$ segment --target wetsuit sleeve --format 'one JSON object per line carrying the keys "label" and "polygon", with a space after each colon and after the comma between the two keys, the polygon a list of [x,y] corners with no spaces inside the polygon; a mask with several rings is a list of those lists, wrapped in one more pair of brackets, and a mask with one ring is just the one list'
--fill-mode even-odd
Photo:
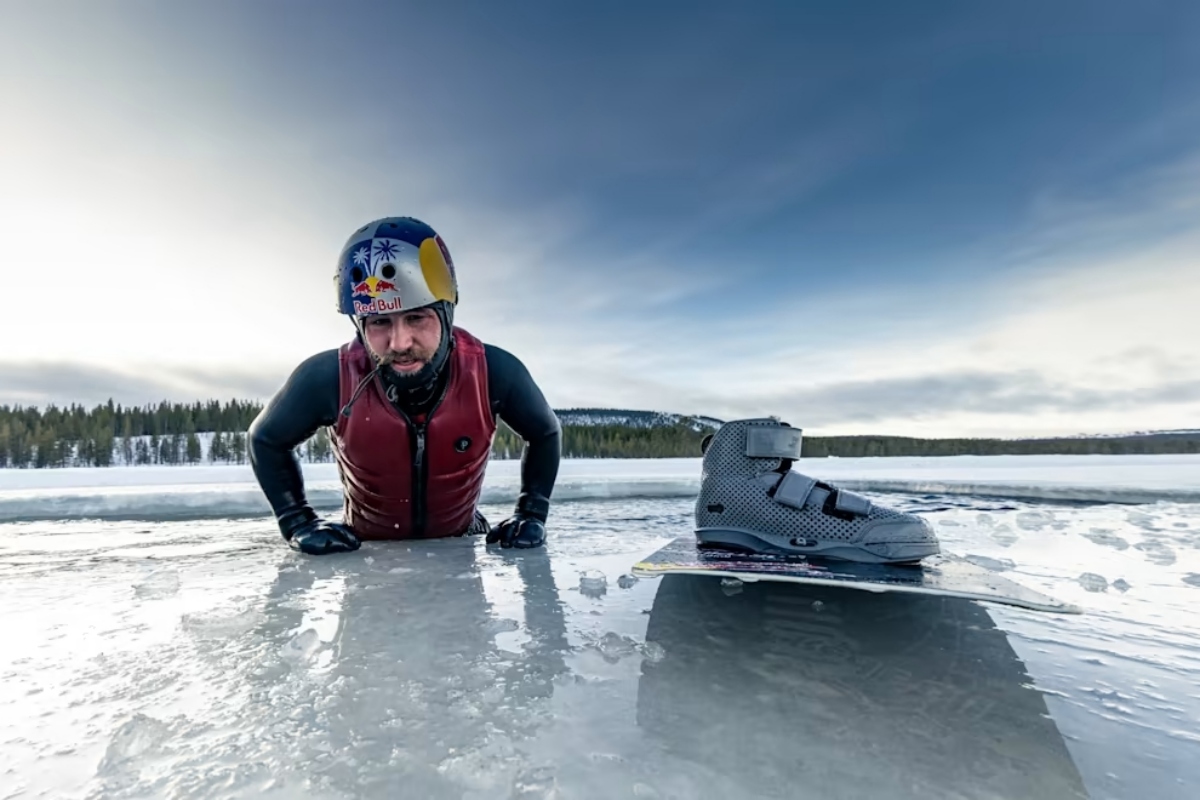
{"label": "wetsuit sleeve", "polygon": [[333,425],[337,418],[339,398],[339,352],[335,349],[312,356],[297,367],[280,390],[268,403],[248,429],[248,452],[255,475],[277,518],[287,513],[307,508],[300,463],[293,450],[313,435],[320,427]]}
{"label": "wetsuit sleeve", "polygon": [[561,429],[559,421],[526,367],[518,358],[501,348],[485,345],[488,373],[489,393],[493,416],[502,419],[527,445],[522,457],[521,476],[521,496],[518,500],[517,510],[545,518],[557,476],[561,454]]}

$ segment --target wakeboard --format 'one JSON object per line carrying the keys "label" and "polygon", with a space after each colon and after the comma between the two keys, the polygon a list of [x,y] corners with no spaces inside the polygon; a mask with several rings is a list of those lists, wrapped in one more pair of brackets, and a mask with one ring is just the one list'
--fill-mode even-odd
{"label": "wakeboard", "polygon": [[769,581],[831,586],[873,592],[899,592],[954,597],[1018,607],[1042,612],[1080,614],[1080,608],[1019,584],[958,556],[943,554],[929,557],[914,565],[886,565],[811,559],[798,555],[767,555],[742,553],[698,547],[694,536],[685,536],[676,539],[634,565],[631,572],[637,577],[653,577],[675,573],[730,578],[744,582]]}

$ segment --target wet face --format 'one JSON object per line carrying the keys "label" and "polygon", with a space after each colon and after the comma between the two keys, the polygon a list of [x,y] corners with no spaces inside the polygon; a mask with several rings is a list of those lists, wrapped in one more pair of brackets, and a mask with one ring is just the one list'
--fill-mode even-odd
{"label": "wet face", "polygon": [[431,361],[439,346],[442,332],[440,319],[432,309],[423,308],[390,314],[367,317],[364,321],[363,327],[367,344],[375,355],[399,374],[414,374]]}

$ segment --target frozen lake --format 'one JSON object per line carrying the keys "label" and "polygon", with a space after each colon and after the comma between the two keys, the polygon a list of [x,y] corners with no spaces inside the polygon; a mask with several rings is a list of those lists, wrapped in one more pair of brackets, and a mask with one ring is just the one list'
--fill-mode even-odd
{"label": "frozen lake", "polygon": [[[1046,614],[961,601],[757,583],[731,588],[706,578],[623,579],[634,562],[689,529],[700,460],[564,462],[544,552],[492,553],[477,540],[366,544],[353,554],[313,559],[286,548],[246,467],[0,471],[0,798],[393,798],[1196,798],[1200,792],[1200,456],[805,459],[796,469],[871,492],[873,500],[928,515],[948,551],[966,555],[1020,583],[1083,607],[1084,616]],[[497,461],[489,469],[484,512],[495,522],[507,514],[516,490],[517,464]],[[341,497],[331,465],[304,466],[317,505],[335,509]]]}

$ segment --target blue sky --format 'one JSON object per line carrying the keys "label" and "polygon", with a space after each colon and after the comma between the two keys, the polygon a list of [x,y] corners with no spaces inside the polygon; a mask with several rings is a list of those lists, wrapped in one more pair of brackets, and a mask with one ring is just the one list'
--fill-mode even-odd
{"label": "blue sky", "polygon": [[462,286],[458,323],[525,360],[555,406],[618,406],[731,416],[776,414],[814,433],[1018,435],[1200,426],[1200,180],[1200,5],[1101,1],[1070,3],[349,3],[285,2],[8,4],[0,20],[0,296],[0,403],[96,402],[270,395],[299,359],[344,340],[351,328],[334,313],[329,280],[339,245],[356,226],[381,215],[414,214],[440,230],[455,258]]}

